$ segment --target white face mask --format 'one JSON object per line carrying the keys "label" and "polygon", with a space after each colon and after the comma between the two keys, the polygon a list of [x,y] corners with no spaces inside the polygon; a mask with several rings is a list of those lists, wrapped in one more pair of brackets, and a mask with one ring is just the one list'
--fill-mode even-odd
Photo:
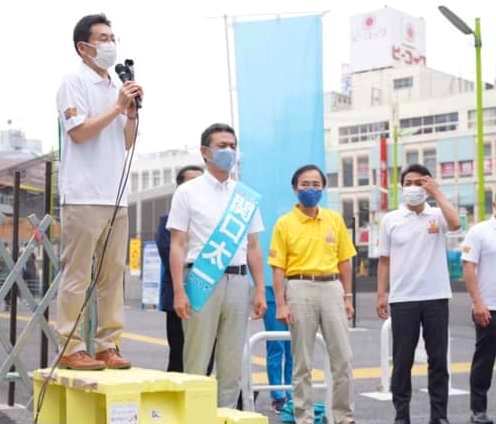
{"label": "white face mask", "polygon": [[89,43],[85,43],[96,49],[96,57],[92,58],[91,59],[95,65],[101,69],[107,70],[115,64],[117,57],[117,51],[116,46],[114,42],[106,42],[104,43],[99,43],[95,45]]}
{"label": "white face mask", "polygon": [[408,206],[417,206],[423,204],[426,200],[428,196],[424,188],[417,186],[406,186],[408,187],[403,187],[402,192],[404,200]]}

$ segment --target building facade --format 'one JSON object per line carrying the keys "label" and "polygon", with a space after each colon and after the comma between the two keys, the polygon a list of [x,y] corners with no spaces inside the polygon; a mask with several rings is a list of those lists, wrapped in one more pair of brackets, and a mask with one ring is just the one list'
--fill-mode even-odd
{"label": "building facade", "polygon": [[186,150],[168,150],[166,151],[139,155],[133,163],[130,176],[128,202],[130,237],[142,239],[142,241],[153,240],[160,216],[169,211],[172,195],[176,187],[175,179],[179,170],[186,165],[204,165],[198,149],[194,151]]}
{"label": "building facade", "polygon": [[[40,140],[31,139],[27,139],[23,131],[19,129],[9,128],[5,130],[0,130],[0,155],[13,155],[17,154],[32,157],[40,156],[42,153],[42,144]],[[11,124],[9,120],[9,127]]]}
{"label": "building facade", "polygon": [[[397,154],[399,171],[408,164],[423,163],[432,173],[449,199],[472,221],[477,214],[476,141],[476,124],[474,83],[427,67],[423,61],[408,63],[401,61],[393,61],[384,67],[366,69],[362,58],[359,72],[353,72],[348,75],[350,89],[346,94],[330,93],[325,96],[325,124],[330,206],[341,211],[349,222],[355,216],[359,241],[367,245],[369,224],[377,222],[380,194],[380,139],[385,136],[387,143],[388,188],[391,193],[391,178],[393,162],[393,133],[396,129],[398,136]],[[496,146],[496,89],[487,83],[484,92],[484,156],[486,211],[490,211],[491,197],[496,190],[495,154]],[[400,40],[397,44],[407,52],[408,45]],[[392,49],[394,58],[394,48],[387,44],[384,49]]]}

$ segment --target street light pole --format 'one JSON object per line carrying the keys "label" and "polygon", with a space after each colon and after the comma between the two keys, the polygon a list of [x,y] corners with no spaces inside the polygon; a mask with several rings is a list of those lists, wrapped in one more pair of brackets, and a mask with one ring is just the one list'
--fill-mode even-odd
{"label": "street light pole", "polygon": [[445,6],[439,6],[440,11],[458,30],[467,35],[473,34],[476,54],[476,102],[477,136],[477,196],[478,220],[479,222],[485,219],[485,203],[484,170],[484,161],[483,104],[482,70],[481,51],[482,44],[480,24],[480,18],[476,18],[475,23],[475,29],[470,28],[465,22]]}
{"label": "street light pole", "polygon": [[481,50],[482,45],[480,25],[480,19],[476,17],[474,34],[476,55],[476,97],[477,131],[477,179],[478,193],[477,197],[478,215],[478,220],[479,222],[485,219],[485,198],[484,175],[484,144],[483,121],[483,92]]}

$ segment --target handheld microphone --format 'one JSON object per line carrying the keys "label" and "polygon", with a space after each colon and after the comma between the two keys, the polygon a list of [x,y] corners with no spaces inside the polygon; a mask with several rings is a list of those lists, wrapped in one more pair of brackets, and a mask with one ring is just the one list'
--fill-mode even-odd
{"label": "handheld microphone", "polygon": [[[134,69],[132,69],[134,65],[133,61],[129,59],[126,60],[126,65],[120,64],[115,65],[115,71],[121,81],[124,83],[127,81],[134,81]],[[141,101],[141,97],[137,96],[135,99],[136,106],[138,109],[142,107]]]}
{"label": "handheld microphone", "polygon": [[135,79],[134,66],[134,61],[131,59],[125,59],[124,63],[125,67],[126,65],[130,71],[133,81]]}

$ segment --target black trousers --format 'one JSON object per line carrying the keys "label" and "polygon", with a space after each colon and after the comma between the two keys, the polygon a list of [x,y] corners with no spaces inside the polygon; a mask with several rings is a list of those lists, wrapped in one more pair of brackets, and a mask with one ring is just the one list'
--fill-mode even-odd
{"label": "black trousers", "polygon": [[487,412],[487,393],[491,385],[492,378],[496,355],[496,311],[491,311],[492,318],[488,327],[482,327],[475,323],[476,337],[475,351],[473,357],[470,375],[470,392],[471,410],[474,412]]}
{"label": "black trousers", "polygon": [[175,311],[166,311],[166,319],[167,339],[169,346],[169,361],[167,371],[170,372],[183,372],[183,352],[184,338],[182,325],[182,321]]}
{"label": "black trousers", "polygon": [[[184,337],[182,325],[182,321],[175,311],[166,311],[166,317],[167,339],[169,346],[169,361],[167,371],[170,372],[183,372],[184,369],[183,364],[183,355]],[[213,369],[215,353],[215,344],[214,346],[207,370],[207,375],[211,374]]]}
{"label": "black trousers", "polygon": [[409,408],[412,392],[411,371],[414,361],[415,350],[418,342],[421,325],[428,359],[428,387],[430,399],[430,406],[431,422],[443,418],[447,418],[447,410],[449,383],[449,376],[447,362],[449,312],[449,304],[447,299],[392,303],[390,307],[391,313],[393,341],[393,369],[391,383],[391,388],[394,406],[396,410],[396,419],[402,419],[409,422],[410,416]]}

